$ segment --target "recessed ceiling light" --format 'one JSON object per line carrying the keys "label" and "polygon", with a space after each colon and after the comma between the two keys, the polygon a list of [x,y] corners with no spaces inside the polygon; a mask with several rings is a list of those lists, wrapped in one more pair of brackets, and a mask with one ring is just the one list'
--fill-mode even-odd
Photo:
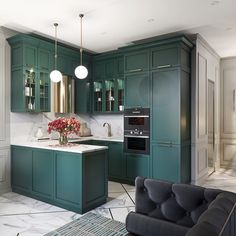
{"label": "recessed ceiling light", "polygon": [[106,35],[108,33],[106,32],[102,32],[101,35]]}
{"label": "recessed ceiling light", "polygon": [[231,27],[229,27],[224,30],[229,31],[230,31],[234,28]]}
{"label": "recessed ceiling light", "polygon": [[155,21],[155,19],[153,18],[151,18],[146,21],[149,23],[151,23]]}
{"label": "recessed ceiling light", "polygon": [[213,0],[211,3],[212,6],[218,5],[220,2],[219,0]]}

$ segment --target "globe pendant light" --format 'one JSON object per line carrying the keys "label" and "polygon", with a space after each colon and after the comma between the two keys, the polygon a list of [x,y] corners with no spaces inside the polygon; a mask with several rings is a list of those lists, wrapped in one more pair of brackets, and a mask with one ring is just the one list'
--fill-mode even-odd
{"label": "globe pendant light", "polygon": [[57,69],[57,31],[58,23],[54,23],[55,29],[55,49],[54,60],[55,58],[54,63],[55,63],[54,65],[54,69],[55,70],[51,71],[50,76],[50,78],[52,82],[57,83],[61,81],[62,79],[62,75],[60,71],[58,70]]}
{"label": "globe pendant light", "polygon": [[83,48],[82,44],[83,46],[82,41],[82,19],[84,15],[82,14],[79,15],[81,22],[81,38],[80,53],[80,65],[76,67],[75,72],[76,77],[80,79],[85,79],[87,77],[88,73],[88,71],[86,67],[82,65],[82,56]]}

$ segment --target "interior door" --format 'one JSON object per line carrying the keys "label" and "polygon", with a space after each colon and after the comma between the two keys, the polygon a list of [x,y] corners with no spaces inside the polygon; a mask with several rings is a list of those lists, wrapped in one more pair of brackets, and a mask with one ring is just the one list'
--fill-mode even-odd
{"label": "interior door", "polygon": [[214,117],[215,106],[214,101],[215,103],[214,92],[214,82],[209,80],[208,81],[208,174],[210,174],[215,171],[215,149],[214,145],[215,127]]}

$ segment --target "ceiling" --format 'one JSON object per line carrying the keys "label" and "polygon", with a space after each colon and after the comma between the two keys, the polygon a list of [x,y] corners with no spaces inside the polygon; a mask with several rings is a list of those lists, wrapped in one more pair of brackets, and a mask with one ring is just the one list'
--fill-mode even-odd
{"label": "ceiling", "polygon": [[83,37],[84,47],[95,52],[103,52],[127,45],[133,41],[174,32],[199,33],[212,47],[221,57],[236,56],[236,0],[134,0],[68,0],[64,1],[52,0],[8,0],[1,4],[0,13],[0,25],[21,32],[31,32],[52,38],[54,37],[54,22],[59,23],[58,32],[58,37],[61,42],[65,42],[73,46],[79,47],[80,41],[80,34],[79,13],[84,13],[83,30]]}

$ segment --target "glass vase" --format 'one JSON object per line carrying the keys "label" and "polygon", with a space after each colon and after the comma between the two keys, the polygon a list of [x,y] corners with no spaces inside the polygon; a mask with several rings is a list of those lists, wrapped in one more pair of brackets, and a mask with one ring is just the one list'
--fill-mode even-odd
{"label": "glass vase", "polygon": [[66,145],[68,143],[68,139],[67,136],[61,133],[60,132],[59,143],[61,145]]}

